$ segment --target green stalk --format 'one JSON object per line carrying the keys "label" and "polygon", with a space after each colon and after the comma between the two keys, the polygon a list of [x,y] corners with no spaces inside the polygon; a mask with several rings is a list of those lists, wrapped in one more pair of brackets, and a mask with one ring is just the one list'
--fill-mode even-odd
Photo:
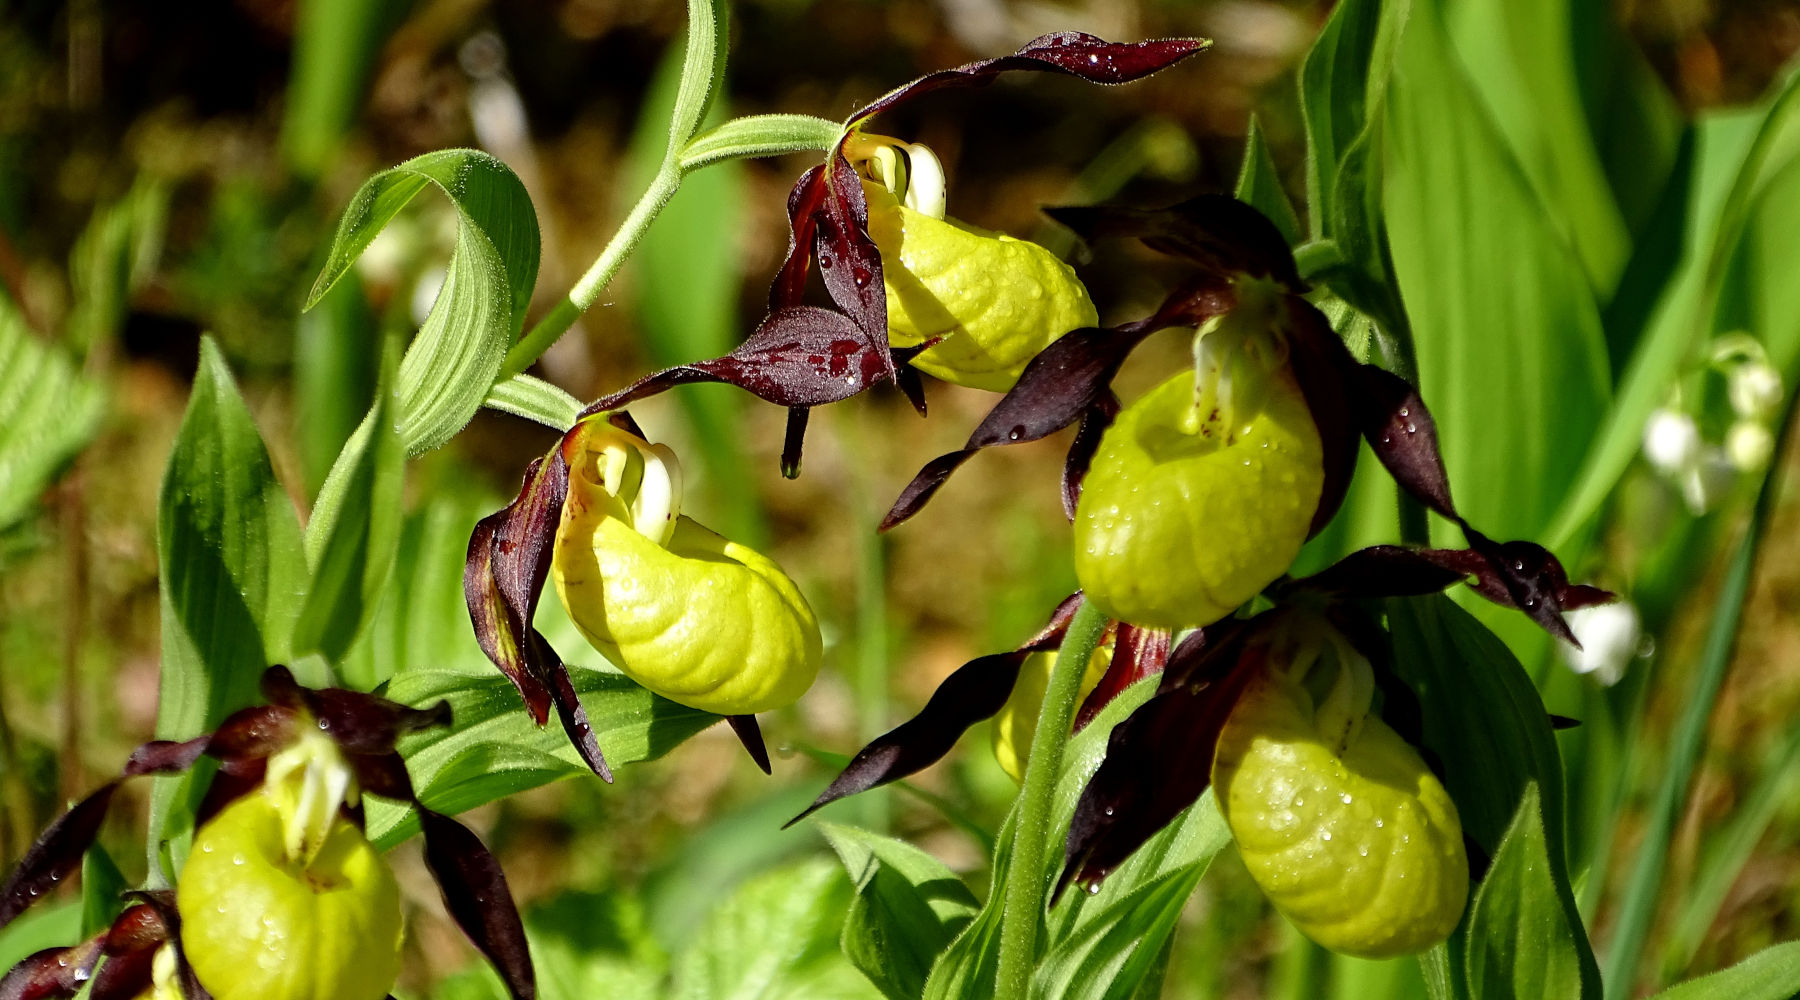
{"label": "green stalk", "polygon": [[1708,723],[1730,664],[1762,539],[1779,490],[1782,466],[1792,434],[1795,406],[1790,400],[1774,459],[1759,491],[1746,532],[1728,566],[1702,651],[1693,690],[1689,695],[1670,744],[1669,757],[1650,812],[1634,866],[1624,894],[1603,977],[1606,1000],[1617,1000],[1632,995],[1632,987],[1657,910],[1670,843],[1703,747]]}
{"label": "green stalk", "polygon": [[1027,761],[1010,865],[1004,885],[994,890],[1004,892],[996,995],[1003,1000],[1026,1000],[1035,963],[1035,944],[1049,882],[1044,861],[1046,847],[1055,832],[1048,830],[1053,800],[1086,666],[1102,635],[1107,618],[1085,599],[1071,620],[1051,674]]}

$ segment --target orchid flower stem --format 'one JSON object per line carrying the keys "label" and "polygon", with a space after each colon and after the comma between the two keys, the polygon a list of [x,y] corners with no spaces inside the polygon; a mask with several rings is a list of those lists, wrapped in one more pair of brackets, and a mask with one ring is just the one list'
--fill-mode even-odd
{"label": "orchid flower stem", "polygon": [[1045,853],[1049,840],[1063,832],[1050,830],[1052,804],[1086,666],[1103,633],[1106,617],[1089,602],[1084,601],[1070,622],[1050,677],[1027,762],[1010,863],[1003,885],[994,888],[1004,892],[996,996],[1003,1000],[1026,1000],[1035,963],[1036,942],[1050,875],[1046,870]]}
{"label": "orchid flower stem", "polygon": [[507,352],[499,379],[504,379],[525,371],[593,305],[638,245],[662,209],[674,195],[682,180],[682,171],[678,163],[671,159],[664,162],[613,238],[564,298],[547,313]]}

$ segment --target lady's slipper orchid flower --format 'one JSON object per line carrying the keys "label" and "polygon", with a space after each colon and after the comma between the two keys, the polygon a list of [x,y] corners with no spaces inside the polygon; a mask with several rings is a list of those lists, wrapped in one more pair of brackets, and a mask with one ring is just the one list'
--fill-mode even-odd
{"label": "lady's slipper orchid flower", "polygon": [[425,857],[454,919],[494,964],[514,1000],[536,996],[535,976],[520,920],[501,869],[472,831],[419,803],[395,742],[406,732],[450,723],[447,702],[421,711],[358,691],[301,688],[284,667],[270,667],[262,681],[269,705],[236,711],[214,733],[183,742],[155,741],[134,751],[121,776],[83,799],[41,836],[0,891],[0,928],[80,866],[120,782],[134,776],[185,771],[204,755],[219,760],[219,771],[200,807],[194,844],[173,892],[133,893],[138,901],[97,938],[68,949],[51,949],[28,958],[0,980],[0,996],[73,997],[91,978],[94,999],[213,1000],[377,1000],[387,994],[399,970],[401,927],[398,889],[386,862],[363,835],[359,796],[371,794],[412,805],[424,836]]}
{"label": "lady's slipper orchid flower", "polygon": [[1001,392],[1011,387],[1029,360],[1065,332],[1097,324],[1097,311],[1071,268],[1039,245],[946,218],[942,168],[929,148],[863,132],[851,132],[842,150],[863,176],[869,235],[880,250],[890,345],[897,348],[924,348],[907,361],[912,367],[949,382]]}
{"label": "lady's slipper orchid flower", "polygon": [[[1034,353],[1069,330],[1092,323],[1093,307],[1066,267],[1035,245],[961,226],[945,219],[940,170],[925,149],[866,133],[864,127],[874,116],[938,89],[984,86],[1004,72],[1054,72],[1102,84],[1125,83],[1146,77],[1210,46],[1202,39],[1162,39],[1117,44],[1075,31],[1037,37],[1010,55],[938,71],[895,89],[854,113],[824,163],[803,173],[788,197],[792,236],[789,252],[771,285],[768,313],[750,337],[732,354],[659,371],[592,403],[585,415],[616,411],[632,402],[693,381],[728,382],[791,411],[782,471],[796,476],[808,409],[848,398],[884,381],[896,382],[922,412],[924,403],[916,368],[957,383],[1006,389]],[[832,307],[804,304],[813,263]]]}
{"label": "lady's slipper orchid flower", "polygon": [[725,715],[760,767],[770,769],[754,714],[791,704],[810,686],[820,666],[822,644],[814,614],[791,580],[768,558],[719,536],[681,514],[681,469],[670,449],[648,443],[628,414],[583,416],[547,456],[532,463],[514,503],[479,522],[471,538],[464,580],[465,596],[478,640],[491,660],[512,680],[539,726],[555,706],[568,735],[590,769],[610,782],[611,774],[561,657],[531,625],[543,588],[554,571],[557,592],[583,635],[619,670],[657,694],[688,706]]}
{"label": "lady's slipper orchid flower", "polygon": [[590,418],[564,439],[562,450],[570,479],[552,559],[557,591],[581,633],[624,673],[656,693],[690,707],[725,715],[752,715],[793,704],[811,685],[820,667],[822,645],[816,618],[794,584],[778,566],[757,552],[727,540],[680,513],[680,469],[667,446],[652,445],[630,432]]}

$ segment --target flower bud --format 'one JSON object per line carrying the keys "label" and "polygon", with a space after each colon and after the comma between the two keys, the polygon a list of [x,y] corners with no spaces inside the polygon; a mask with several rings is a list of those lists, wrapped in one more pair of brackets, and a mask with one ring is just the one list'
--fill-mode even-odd
{"label": "flower bud", "polygon": [[1173,628],[1208,624],[1230,613],[1289,568],[1306,537],[1323,488],[1323,452],[1317,427],[1280,345],[1253,315],[1246,326],[1238,310],[1220,326],[1202,332],[1197,371],[1179,373],[1124,409],[1106,432],[1084,480],[1074,527],[1076,573],[1085,593],[1108,616],[1135,624]]}
{"label": "flower bud", "polygon": [[387,865],[356,826],[335,813],[310,859],[295,859],[286,849],[288,818],[274,796],[257,790],[235,800],[199,830],[178,886],[177,905],[182,916],[181,943],[195,974],[216,1000],[379,1000],[389,992],[399,972],[402,928],[398,887]]}
{"label": "flower bud", "polygon": [[1218,802],[1251,876],[1279,910],[1312,940],[1335,951],[1371,959],[1419,952],[1445,939],[1457,925],[1468,895],[1468,872],[1459,818],[1449,795],[1416,752],[1368,708],[1373,686],[1369,664],[1340,640],[1308,653],[1280,662],[1274,655],[1248,684],[1220,734],[1212,774]]}
{"label": "flower bud", "polygon": [[[1022,783],[1040,712],[1058,654],[1053,651],[1029,655],[1021,666],[1019,676],[1006,703],[994,717],[992,731],[992,749],[998,763],[1015,781]],[[1090,657],[1077,696],[1078,705],[1096,688],[1111,664],[1112,645],[1100,645]]]}
{"label": "flower bud", "polygon": [[1751,419],[1739,419],[1728,430],[1724,448],[1724,452],[1732,466],[1741,472],[1750,473],[1759,472],[1766,467],[1773,454],[1776,442],[1773,432],[1761,422]]}
{"label": "flower bud", "polygon": [[1765,360],[1756,359],[1744,362],[1733,369],[1728,377],[1728,395],[1734,411],[1741,417],[1765,422],[1777,414],[1783,397],[1782,376]]}
{"label": "flower bud", "polygon": [[913,366],[947,382],[995,391],[1009,390],[1031,357],[1069,331],[1098,324],[1097,311],[1071,268],[1041,246],[945,218],[942,169],[926,147],[868,135],[855,135],[846,151],[872,180],[864,184],[870,234],[882,256],[890,341],[895,347],[909,347],[942,338],[910,361]]}
{"label": "flower bud", "polygon": [[765,556],[721,537],[680,513],[680,470],[671,451],[593,418],[564,440],[564,456],[569,468],[569,488],[555,542],[552,571],[560,597],[580,632],[619,670],[655,693],[697,709],[726,715],[760,713],[792,703],[811,686],[820,664],[823,649],[814,613],[788,576]]}
{"label": "flower bud", "polygon": [[1643,450],[1646,459],[1654,469],[1667,476],[1674,476],[1690,470],[1701,460],[1702,443],[1697,425],[1691,416],[1675,410],[1657,408],[1646,421],[1643,439]]}
{"label": "flower bud", "polygon": [[1565,621],[1580,643],[1579,648],[1567,643],[1559,644],[1564,661],[1574,672],[1591,675],[1602,686],[1611,686],[1621,680],[1628,664],[1639,655],[1643,640],[1640,618],[1634,606],[1626,599],[1564,612]]}

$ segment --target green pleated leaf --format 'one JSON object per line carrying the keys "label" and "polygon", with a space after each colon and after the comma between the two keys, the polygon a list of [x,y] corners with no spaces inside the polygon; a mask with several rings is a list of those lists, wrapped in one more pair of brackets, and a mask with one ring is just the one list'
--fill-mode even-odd
{"label": "green pleated leaf", "polygon": [[[192,394],[165,471],[157,510],[162,650],[156,737],[183,740],[213,730],[227,713],[258,701],[258,679],[267,665],[285,661],[308,575],[300,531],[292,503],[276,478],[263,442],[215,342],[205,337]],[[156,856],[180,778],[160,778],[153,793],[150,850]]]}
{"label": "green pleated leaf", "polygon": [[[1423,744],[1442,764],[1446,788],[1457,806],[1465,836],[1490,857],[1497,857],[1525,797],[1536,788],[1543,829],[1555,832],[1546,839],[1544,867],[1535,875],[1550,886],[1564,923],[1575,929],[1582,997],[1600,996],[1599,972],[1584,934],[1570,885],[1562,832],[1564,828],[1562,764],[1546,710],[1531,680],[1507,646],[1469,614],[1443,595],[1387,600],[1386,609],[1393,643],[1394,669],[1420,699]],[[1462,983],[1463,938],[1469,925],[1467,917],[1449,943],[1447,982]]]}
{"label": "green pleated leaf", "polygon": [[74,363],[57,348],[36,339],[9,302],[0,297],[0,414],[7,415],[0,422],[0,530],[22,520],[57,474],[94,435],[104,408],[104,397],[100,387],[79,373]]}
{"label": "green pleated leaf", "polygon": [[[422,802],[436,811],[452,814],[565,777],[591,773],[558,725],[539,729],[520,708],[518,694],[509,681],[497,672],[473,673],[445,670],[414,670],[396,677],[383,694],[407,705],[424,706],[446,698],[452,707],[453,726],[411,734],[399,746]],[[660,757],[720,718],[664,699],[617,673],[571,667],[570,674],[608,761],[615,766]],[[372,800],[367,809],[368,835],[379,847],[388,848],[417,832],[417,822],[408,809]]]}
{"label": "green pleated leaf", "polygon": [[375,614],[392,575],[401,532],[405,452],[395,420],[396,406],[392,395],[395,350],[387,351],[374,405],[343,451],[321,491],[304,538],[313,573],[306,600],[294,629],[293,656],[317,653],[338,665]]}
{"label": "green pleated leaf", "polygon": [[380,369],[381,340],[377,319],[354,272],[348,272],[314,308],[300,316],[295,333],[293,377],[295,414],[293,426],[308,497],[316,495],[343,448],[366,415],[374,396]]}
{"label": "green pleated leaf", "polygon": [[447,150],[422,155],[370,178],[347,205],[325,265],[306,302],[308,310],[318,303],[394,216],[430,184],[450,198],[460,215],[457,236],[444,284],[427,318],[401,362],[397,387],[401,435],[411,455],[439,447],[466,424],[492,388],[506,351],[521,328],[539,265],[539,234],[535,214],[522,183],[500,160],[476,150]]}
{"label": "green pleated leaf", "polygon": [[1558,898],[1536,783],[1530,783],[1493,859],[1491,868],[1473,895],[1468,918],[1466,967],[1470,994],[1476,1000],[1554,1000],[1583,997],[1583,957],[1586,950],[1585,932]]}
{"label": "green pleated leaf", "polygon": [[674,963],[671,986],[665,995],[673,1000],[865,1000],[882,995],[844,959],[838,947],[839,929],[851,898],[850,884],[836,864],[825,859],[813,858],[757,875],[715,906]]}
{"label": "green pleated leaf", "polygon": [[731,119],[695,137],[680,154],[680,166],[685,171],[735,158],[774,156],[794,152],[830,150],[844,131],[840,123],[807,115],[789,114],[768,114]]}
{"label": "green pleated leaf", "polygon": [[[1452,54],[1478,103],[1494,126],[1540,208],[1541,215],[1573,250],[1591,286],[1602,300],[1609,296],[1630,251],[1630,236],[1604,170],[1589,122],[1585,72],[1605,61],[1618,31],[1605,7],[1580,0],[1512,0],[1506,3],[1454,3],[1432,0],[1455,48]],[[1646,131],[1634,144],[1638,174],[1654,177],[1666,174],[1673,159],[1673,134]]]}
{"label": "green pleated leaf", "polygon": [[1337,4],[1303,62],[1299,76],[1300,102],[1308,141],[1307,188],[1310,234],[1313,239],[1326,238],[1333,213],[1339,162],[1365,126],[1368,83],[1381,6],[1378,0],[1346,0]]}
{"label": "green pleated leaf", "polygon": [[1800,941],[1790,941],[1770,947],[1725,970],[1682,983],[1654,995],[1650,1000],[1791,1000],[1800,981]]}
{"label": "green pleated leaf", "polygon": [[912,1000],[920,995],[935,958],[979,909],[979,901],[953,872],[932,856],[906,842],[852,827],[820,822],[819,828],[838,855],[852,881],[854,894],[844,922],[841,944],[851,963],[892,1000]]}
{"label": "green pleated leaf", "polygon": [[[1004,888],[1012,858],[1012,831],[1018,816],[1016,803],[1004,822],[998,837],[990,885],[994,887],[978,914],[939,956],[930,973],[923,996],[931,1000],[975,1000],[990,997],[995,989]],[[1082,731],[1073,735],[1067,745],[1046,830],[1036,832],[1047,840],[1045,879],[1051,879],[1062,864],[1067,830],[1082,790],[1104,758],[1112,728],[1154,694],[1158,678],[1150,678],[1133,685],[1108,704]],[[1166,835],[1178,838],[1189,814],[1185,813],[1139,851],[1159,855],[1151,846]],[[1085,907],[1073,890],[1050,911],[1052,920],[1063,920],[1059,907]],[[1040,948],[1051,947],[1048,933],[1038,934]],[[1139,859],[1135,856],[1114,875],[1122,874]],[[1102,897],[1109,891],[1103,884]]]}
{"label": "green pleated leaf", "polygon": [[[1416,344],[1419,383],[1432,410],[1459,509],[1480,530],[1500,538],[1538,537],[1573,480],[1610,398],[1610,373],[1598,308],[1581,264],[1551,221],[1471,87],[1430,4],[1415,4],[1402,38],[1385,106],[1382,186],[1389,245]],[[1461,543],[1451,530],[1442,541]]]}
{"label": "green pleated leaf", "polygon": [[1144,845],[1091,895],[1073,890],[1048,916],[1049,944],[1035,975],[1034,996],[1067,1000],[1129,1000],[1145,980],[1160,980],[1161,965],[1167,961],[1166,949],[1186,904],[1215,857],[1230,841],[1230,834],[1210,791]]}
{"label": "green pleated leaf", "polygon": [[1236,185],[1236,197],[1256,208],[1272,221],[1290,246],[1298,242],[1301,231],[1299,219],[1285,190],[1257,117],[1252,115],[1246,142],[1245,153]]}

